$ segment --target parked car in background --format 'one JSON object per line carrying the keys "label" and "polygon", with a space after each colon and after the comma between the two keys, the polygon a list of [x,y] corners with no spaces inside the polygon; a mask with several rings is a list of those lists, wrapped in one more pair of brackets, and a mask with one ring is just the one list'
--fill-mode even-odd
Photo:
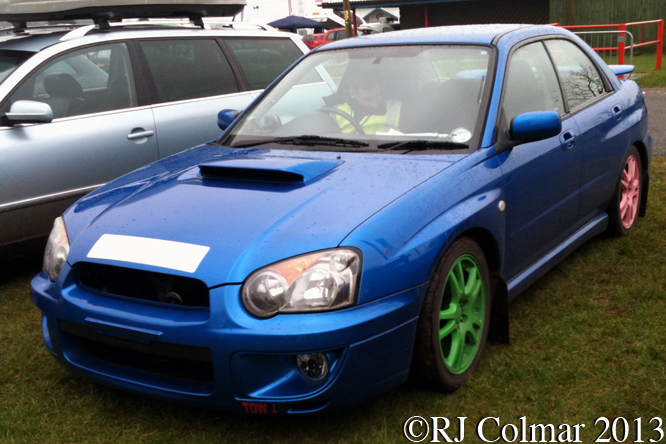
{"label": "parked car in background", "polygon": [[610,67],[577,36],[557,26],[487,25],[419,29],[340,41],[309,53],[268,89],[230,125],[219,140],[164,159],[114,181],[83,198],[56,220],[45,255],[44,270],[32,280],[31,298],[42,312],[44,344],[61,364],[77,373],[117,387],[156,397],[253,414],[298,414],[340,409],[401,384],[411,375],[439,391],[456,391],[479,365],[487,340],[508,341],[508,303],[585,241],[605,231],[621,236],[630,233],[646,210],[651,154],[646,107],[638,84],[616,77],[634,68]]}
{"label": "parked car in background", "polygon": [[315,33],[317,34],[313,34],[305,35],[302,40],[305,45],[311,50],[317,47],[317,46],[321,46],[325,33]]}
{"label": "parked car in background", "polygon": [[[123,22],[84,26],[17,27],[0,32],[0,217],[0,254],[4,259],[23,254],[31,242],[43,246],[54,218],[80,197],[109,181],[146,164],[218,137],[217,114],[223,108],[243,109],[272,81],[308,50],[295,35],[273,31],[233,29],[234,25],[213,20],[212,25],[197,26],[177,19],[168,20]],[[142,17],[160,16],[165,0],[158,6],[142,13]],[[0,14],[0,20],[17,21],[17,16]],[[53,18],[50,14],[44,14],[43,19]]]}
{"label": "parked car in background", "polygon": [[385,32],[391,32],[396,30],[388,23],[367,23],[357,28],[365,34],[371,34]]}
{"label": "parked car in background", "polygon": [[[329,30],[324,33],[320,34],[314,34],[308,35],[303,38],[303,41],[310,50],[314,49],[318,47],[335,41],[342,40],[347,38],[346,29],[344,28],[335,29]],[[365,33],[359,29],[356,33],[357,36],[361,36]],[[308,38],[313,36],[315,38]]]}

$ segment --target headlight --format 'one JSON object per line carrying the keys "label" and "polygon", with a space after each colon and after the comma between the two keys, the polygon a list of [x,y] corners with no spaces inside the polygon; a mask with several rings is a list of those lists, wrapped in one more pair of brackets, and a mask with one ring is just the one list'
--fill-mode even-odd
{"label": "headlight", "polygon": [[334,249],[300,256],[276,263],[256,271],[247,278],[242,290],[242,298],[244,305],[253,315],[264,318],[280,313],[299,313],[325,311],[342,308],[354,304],[361,263],[360,253],[351,249]]}
{"label": "headlight", "polygon": [[45,271],[49,276],[52,281],[56,280],[67,258],[69,251],[69,243],[63,218],[59,217],[55,219],[53,228],[48,240],[45,251],[43,263],[43,267]]}

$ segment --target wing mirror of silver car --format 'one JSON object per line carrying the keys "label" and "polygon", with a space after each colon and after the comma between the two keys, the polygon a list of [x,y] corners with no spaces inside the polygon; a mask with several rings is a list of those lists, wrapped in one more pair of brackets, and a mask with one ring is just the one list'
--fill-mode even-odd
{"label": "wing mirror of silver car", "polygon": [[226,109],[218,112],[218,125],[221,130],[225,131],[238,116],[240,114],[240,110]]}
{"label": "wing mirror of silver car", "polygon": [[10,109],[6,114],[7,119],[13,124],[28,123],[40,123],[51,122],[53,119],[53,113],[52,108],[48,104],[41,102],[26,100],[20,100],[13,103]]}

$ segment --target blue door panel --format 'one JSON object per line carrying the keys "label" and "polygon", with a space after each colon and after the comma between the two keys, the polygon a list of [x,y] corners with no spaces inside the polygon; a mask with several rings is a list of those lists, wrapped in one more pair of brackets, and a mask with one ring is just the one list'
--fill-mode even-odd
{"label": "blue door panel", "polygon": [[610,95],[584,110],[576,114],[574,118],[580,129],[579,143],[582,154],[582,177],[579,218],[587,220],[595,214],[605,211],[617,185],[618,173],[622,159],[629,145],[629,128],[627,124],[625,102],[619,93]]}
{"label": "blue door panel", "polygon": [[560,135],[541,141],[519,145],[499,156],[504,177],[504,188],[506,199],[506,248],[504,274],[507,279],[515,275],[553,247],[555,241],[561,233],[570,232],[575,224],[578,211],[581,168],[581,151],[577,146],[571,147],[561,141],[561,137],[566,133],[572,133],[576,139],[579,132],[575,120],[569,119],[564,122]]}

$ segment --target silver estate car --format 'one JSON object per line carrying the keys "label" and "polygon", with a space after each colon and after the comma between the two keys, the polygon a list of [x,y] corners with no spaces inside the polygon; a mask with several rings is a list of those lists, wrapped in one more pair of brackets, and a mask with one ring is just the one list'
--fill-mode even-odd
{"label": "silver estate car", "polygon": [[296,35],[267,30],[207,29],[175,22],[106,23],[102,26],[16,28],[0,31],[0,257],[6,259],[21,255],[31,243],[39,245],[52,228],[53,220],[77,199],[113,179],[156,160],[218,137],[217,113],[224,109],[243,109],[273,80],[308,50]]}

